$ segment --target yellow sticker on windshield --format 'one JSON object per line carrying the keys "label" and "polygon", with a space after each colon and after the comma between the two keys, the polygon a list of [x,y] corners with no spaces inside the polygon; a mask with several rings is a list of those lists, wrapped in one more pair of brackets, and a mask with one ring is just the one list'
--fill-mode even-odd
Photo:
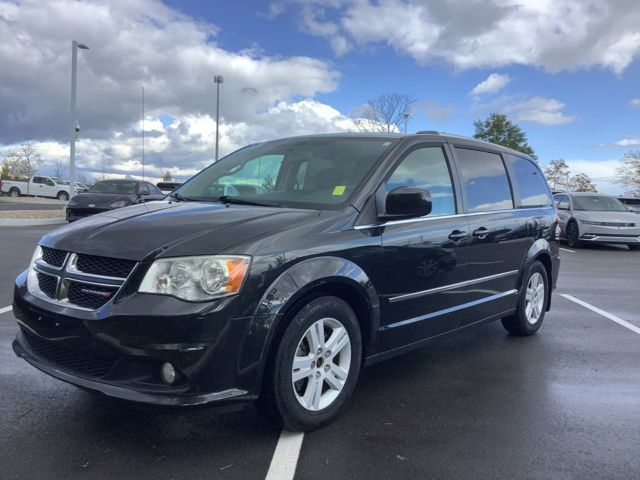
{"label": "yellow sticker on windshield", "polygon": [[340,185],[339,186],[335,186],[333,190],[332,195],[336,196],[340,196],[344,194],[346,187],[347,186]]}

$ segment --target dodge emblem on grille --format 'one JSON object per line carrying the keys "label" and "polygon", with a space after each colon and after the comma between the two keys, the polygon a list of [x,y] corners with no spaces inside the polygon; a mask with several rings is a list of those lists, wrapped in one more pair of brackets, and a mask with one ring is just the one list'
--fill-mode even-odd
{"label": "dodge emblem on grille", "polygon": [[88,207],[92,208],[95,207],[95,204],[88,204]]}
{"label": "dodge emblem on grille", "polygon": [[105,298],[109,298],[112,294],[112,292],[95,290],[86,288],[80,288],[81,292],[87,294],[97,295],[101,296]]}

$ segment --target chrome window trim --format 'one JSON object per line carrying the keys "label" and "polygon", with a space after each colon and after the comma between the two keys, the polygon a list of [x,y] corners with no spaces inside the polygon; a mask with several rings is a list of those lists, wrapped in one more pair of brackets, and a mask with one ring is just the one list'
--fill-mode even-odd
{"label": "chrome window trim", "polygon": [[478,278],[434,288],[416,292],[390,297],[388,302],[393,303],[405,300],[419,297],[441,292],[458,288],[472,285],[517,274],[519,270],[510,271]]}
{"label": "chrome window trim", "polygon": [[460,213],[456,214],[433,216],[428,216],[399,220],[393,220],[379,224],[373,224],[354,226],[354,230],[360,230],[374,228],[380,228],[388,226],[403,224],[422,222],[430,221],[434,220],[476,216],[524,211],[538,208],[541,209],[549,209],[554,207],[551,205],[541,207],[534,207],[518,208],[497,210],[478,212]]}
{"label": "chrome window trim", "polygon": [[380,330],[382,331],[399,327],[426,320],[443,315],[455,312],[464,309],[502,298],[511,295],[518,293],[518,290],[513,289],[474,301],[441,310],[424,315],[400,321],[381,327]]}

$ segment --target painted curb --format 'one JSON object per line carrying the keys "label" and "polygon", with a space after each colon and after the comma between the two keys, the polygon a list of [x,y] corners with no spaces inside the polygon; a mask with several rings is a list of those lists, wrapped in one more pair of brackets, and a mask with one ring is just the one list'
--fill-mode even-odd
{"label": "painted curb", "polygon": [[67,223],[65,217],[57,217],[59,218],[36,219],[10,219],[4,218],[0,219],[0,227],[27,227],[31,226],[52,225],[62,224]]}

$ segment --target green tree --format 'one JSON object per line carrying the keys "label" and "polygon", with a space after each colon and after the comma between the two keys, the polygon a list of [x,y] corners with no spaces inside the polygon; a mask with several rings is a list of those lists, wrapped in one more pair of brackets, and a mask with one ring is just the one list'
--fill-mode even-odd
{"label": "green tree", "polygon": [[478,120],[474,122],[475,131],[474,137],[485,141],[505,146],[529,155],[534,158],[537,158],[532,147],[528,144],[526,134],[520,127],[509,120],[506,115],[495,113],[491,113],[485,121]]}
{"label": "green tree", "polygon": [[163,176],[163,181],[168,182],[172,181],[172,175],[170,171],[168,169]]}
{"label": "green tree", "polygon": [[570,169],[565,160],[563,159],[558,159],[554,160],[551,160],[548,165],[544,169],[544,174],[551,188],[556,189],[568,190],[570,185]]}

